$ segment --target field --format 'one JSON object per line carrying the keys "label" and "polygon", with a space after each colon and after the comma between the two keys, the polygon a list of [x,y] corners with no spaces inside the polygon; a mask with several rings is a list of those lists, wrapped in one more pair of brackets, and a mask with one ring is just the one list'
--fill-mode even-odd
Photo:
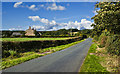
{"label": "field", "polygon": [[70,39],[68,38],[2,38],[2,41],[33,41],[46,40],[61,40]]}

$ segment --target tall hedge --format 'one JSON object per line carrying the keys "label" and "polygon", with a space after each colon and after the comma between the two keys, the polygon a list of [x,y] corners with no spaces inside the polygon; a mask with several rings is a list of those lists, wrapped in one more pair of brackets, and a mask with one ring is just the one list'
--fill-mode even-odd
{"label": "tall hedge", "polygon": [[108,35],[109,37],[109,32],[103,32],[99,37],[99,42],[101,47],[105,47],[105,45],[107,41]]}
{"label": "tall hedge", "polygon": [[41,49],[51,47],[53,47],[66,44],[80,40],[84,39],[82,37],[78,37],[76,38],[69,39],[63,40],[53,40],[39,41],[31,41],[17,42],[2,42],[2,48],[3,52],[5,50],[9,51],[7,50],[13,50],[19,52],[23,52],[30,51],[34,50],[33,51],[37,49]]}
{"label": "tall hedge", "polygon": [[110,54],[113,54],[120,55],[120,36],[108,36],[108,38],[106,44],[106,48]]}

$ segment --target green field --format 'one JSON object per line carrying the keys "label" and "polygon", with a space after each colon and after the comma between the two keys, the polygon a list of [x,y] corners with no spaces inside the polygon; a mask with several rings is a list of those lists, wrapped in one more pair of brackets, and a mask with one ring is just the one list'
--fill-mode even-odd
{"label": "green field", "polygon": [[61,40],[70,39],[68,38],[2,38],[2,41],[33,41],[46,40]]}

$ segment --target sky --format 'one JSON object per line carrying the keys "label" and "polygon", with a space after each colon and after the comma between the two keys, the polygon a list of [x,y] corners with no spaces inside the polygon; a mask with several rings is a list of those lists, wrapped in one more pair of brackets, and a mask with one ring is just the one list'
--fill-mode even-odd
{"label": "sky", "polygon": [[26,30],[30,26],[35,29],[41,31],[49,31],[61,29],[66,29],[75,28],[80,30],[84,28],[85,29],[92,29],[91,24],[94,23],[92,19],[91,21],[91,17],[92,17],[97,14],[94,9],[96,2],[2,2],[2,30]]}

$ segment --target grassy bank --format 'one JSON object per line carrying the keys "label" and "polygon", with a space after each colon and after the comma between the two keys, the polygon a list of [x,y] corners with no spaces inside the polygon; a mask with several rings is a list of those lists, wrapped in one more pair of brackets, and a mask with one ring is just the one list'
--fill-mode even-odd
{"label": "grassy bank", "polygon": [[61,40],[70,39],[68,38],[2,38],[2,41],[33,41],[46,40]]}
{"label": "grassy bank", "polygon": [[104,67],[106,67],[106,70],[110,72],[116,72],[120,71],[120,65],[119,60],[120,62],[119,58],[120,60],[120,56],[112,54],[110,54],[108,53],[106,48],[104,47],[102,47],[102,48],[98,46],[97,51],[98,52],[96,52],[99,57],[100,57],[104,59],[99,63]]}
{"label": "grassy bank", "polygon": [[85,40],[80,40],[82,41],[77,41],[69,44],[57,46],[55,47],[51,47],[43,49],[40,49],[39,52],[30,52],[20,53],[19,56],[15,56],[13,57],[12,55],[6,58],[3,58],[2,61],[2,69],[3,69],[16,65],[24,62],[38,57],[53,53],[54,52],[62,50],[71,46],[79,43]]}
{"label": "grassy bank", "polygon": [[81,67],[80,72],[109,72],[106,70],[107,69],[103,67],[100,63],[102,60],[105,60],[100,57],[96,55],[97,44],[93,43],[95,44],[92,44],[85,59]]}

